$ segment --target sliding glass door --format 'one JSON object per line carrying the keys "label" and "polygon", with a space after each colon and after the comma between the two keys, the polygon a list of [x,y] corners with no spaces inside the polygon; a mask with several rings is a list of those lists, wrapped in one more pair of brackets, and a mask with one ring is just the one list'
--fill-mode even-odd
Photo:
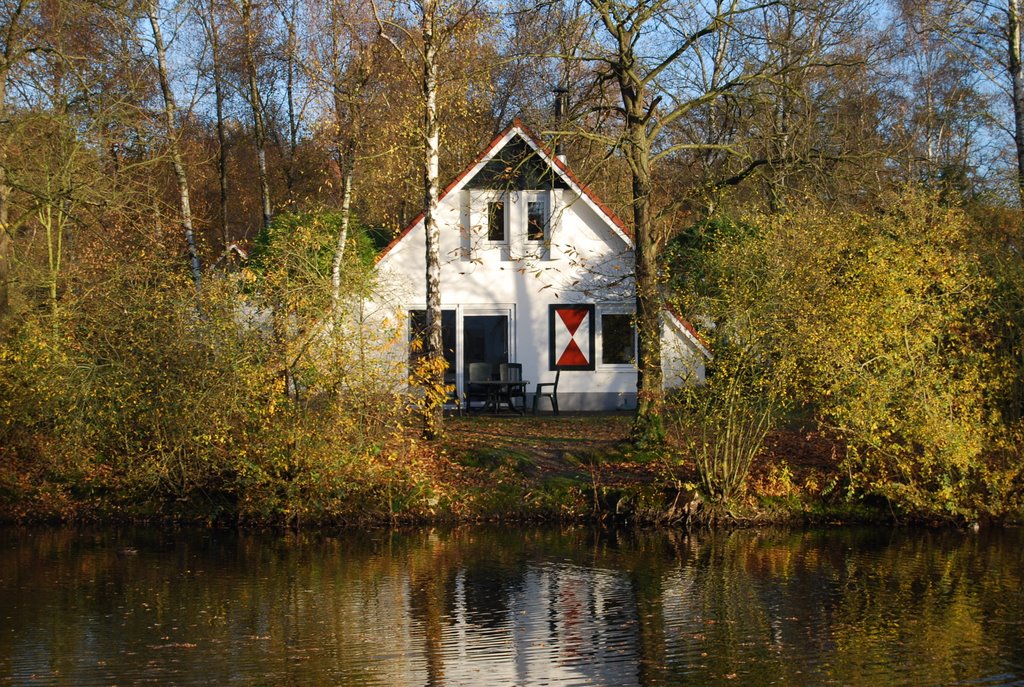
{"label": "sliding glass door", "polygon": [[[466,309],[445,309],[442,313],[442,334],[444,354],[447,365],[444,383],[459,386],[459,394],[463,391],[464,377],[468,374],[469,364],[475,362],[486,362],[491,366],[492,374],[497,377],[499,363],[515,362],[515,354],[512,345],[512,308],[488,308],[473,307]],[[418,356],[422,355],[426,320],[426,312],[421,309],[409,310],[410,368]]]}
{"label": "sliding glass door", "polygon": [[[455,384],[456,368],[456,347],[457,335],[456,324],[457,318],[455,310],[442,310],[442,338],[443,352],[446,363],[445,384]],[[410,367],[415,359],[422,354],[425,347],[426,331],[426,310],[411,310],[409,331],[410,345]]]}
{"label": "sliding glass door", "polygon": [[485,362],[490,364],[496,376],[499,364],[509,362],[509,314],[475,314],[463,316],[463,371],[468,370],[470,362]]}

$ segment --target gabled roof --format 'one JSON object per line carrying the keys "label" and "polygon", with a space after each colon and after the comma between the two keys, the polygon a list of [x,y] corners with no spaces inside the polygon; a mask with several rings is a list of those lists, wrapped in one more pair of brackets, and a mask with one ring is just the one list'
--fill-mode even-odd
{"label": "gabled roof", "polygon": [[[496,136],[468,167],[446,187],[439,197],[439,201],[444,199],[450,194],[461,190],[511,141],[518,136],[537,154],[578,197],[607,222],[611,229],[632,249],[633,245],[631,232],[625,223],[584,184],[580,182],[566,164],[559,160],[547,146],[526,126],[519,119],[515,119],[510,126]],[[392,240],[377,256],[378,262],[385,256],[418,225],[424,220],[422,212]]]}
{"label": "gabled roof", "polygon": [[666,304],[664,311],[668,322],[680,333],[684,335],[707,359],[713,358],[710,348],[705,340],[691,323],[683,317],[672,307]]}
{"label": "gabled roof", "polygon": [[[517,118],[505,130],[498,134],[467,168],[446,187],[439,197],[439,202],[450,194],[461,190],[507,145],[517,136],[527,144],[543,162],[547,164],[572,191],[600,217],[604,219],[615,234],[619,236],[631,250],[634,246],[631,231],[616,213],[601,201],[596,194],[580,181],[566,164],[557,158],[548,146]],[[675,329],[696,346],[704,356],[711,358],[710,350],[697,331],[687,320],[671,310],[666,310],[668,319]],[[415,228],[422,223],[424,216],[422,212],[394,238],[376,257],[378,263]]]}

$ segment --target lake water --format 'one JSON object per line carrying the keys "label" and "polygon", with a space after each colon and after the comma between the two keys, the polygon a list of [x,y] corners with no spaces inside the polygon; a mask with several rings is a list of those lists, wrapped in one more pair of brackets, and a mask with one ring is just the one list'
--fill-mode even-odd
{"label": "lake water", "polygon": [[697,534],[594,530],[589,528],[537,529],[467,527],[394,532],[279,534],[187,529],[0,529],[0,685],[123,685],[129,684],[406,685],[1024,685],[1024,532],[1017,530],[965,532],[878,529],[758,530]]}

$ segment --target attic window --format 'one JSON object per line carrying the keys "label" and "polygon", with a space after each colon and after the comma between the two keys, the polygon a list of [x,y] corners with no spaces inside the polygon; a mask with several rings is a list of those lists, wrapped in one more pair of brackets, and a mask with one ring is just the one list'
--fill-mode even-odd
{"label": "attic window", "polygon": [[544,241],[545,239],[547,219],[546,203],[542,200],[529,200],[527,208],[527,240],[535,242]]}
{"label": "attic window", "polygon": [[505,205],[504,201],[493,201],[488,203],[487,207],[488,213],[488,229],[487,237],[489,241],[496,242],[503,242],[506,240]]}

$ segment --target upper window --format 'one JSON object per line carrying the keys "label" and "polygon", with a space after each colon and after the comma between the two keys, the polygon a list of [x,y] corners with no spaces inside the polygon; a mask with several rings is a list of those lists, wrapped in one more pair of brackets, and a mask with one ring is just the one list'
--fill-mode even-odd
{"label": "upper window", "polygon": [[601,313],[601,358],[602,364],[633,364],[635,360],[635,329],[632,314],[616,313]]}
{"label": "upper window", "polygon": [[533,190],[519,191],[503,191],[495,189],[484,191],[471,191],[469,195],[469,208],[470,230],[468,234],[468,250],[471,256],[475,246],[487,249],[501,248],[506,259],[513,254],[520,255],[524,247],[528,254],[538,255],[542,245],[551,239],[552,226],[550,191]]}
{"label": "upper window", "polygon": [[505,201],[492,201],[487,204],[488,221],[487,232],[488,240],[494,242],[506,242]]}
{"label": "upper window", "polygon": [[550,231],[549,225],[550,221],[549,214],[550,210],[548,192],[542,191],[525,191],[523,195],[523,201],[522,210],[525,222],[525,233],[524,237],[526,241],[536,243],[548,240]]}
{"label": "upper window", "polygon": [[537,242],[544,241],[546,236],[547,216],[547,204],[542,200],[529,200],[527,204],[527,240]]}

